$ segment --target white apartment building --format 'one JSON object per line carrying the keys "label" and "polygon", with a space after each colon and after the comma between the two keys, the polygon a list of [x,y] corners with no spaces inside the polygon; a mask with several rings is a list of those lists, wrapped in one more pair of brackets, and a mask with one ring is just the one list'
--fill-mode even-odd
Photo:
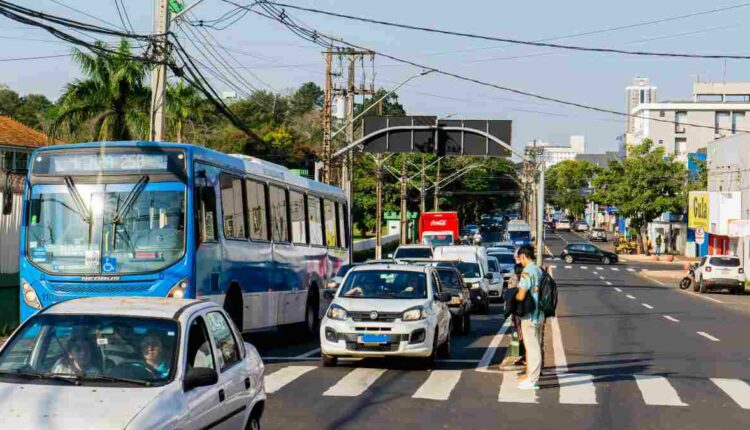
{"label": "white apartment building", "polygon": [[[648,77],[635,77],[631,86],[626,87],[626,112],[630,112],[641,104],[656,102],[656,97],[657,87],[651,85]],[[626,119],[626,123],[625,134],[634,133],[635,127],[635,118],[629,115]]]}
{"label": "white apartment building", "polygon": [[656,147],[663,147],[667,154],[674,154],[677,159],[687,160],[687,155],[705,149],[709,143],[719,138],[743,132],[750,131],[750,82],[730,82],[726,83],[698,82],[693,85],[693,100],[641,103],[630,110],[633,128],[625,137],[627,146],[638,144],[645,138],[650,138]]}
{"label": "white apartment building", "polygon": [[562,161],[575,159],[577,155],[585,153],[585,136],[581,135],[572,135],[570,138],[569,145],[565,146],[552,144],[552,143],[539,140],[527,143],[527,149],[535,147],[538,148],[543,148],[543,153],[541,156],[545,161],[545,167],[548,168]]}

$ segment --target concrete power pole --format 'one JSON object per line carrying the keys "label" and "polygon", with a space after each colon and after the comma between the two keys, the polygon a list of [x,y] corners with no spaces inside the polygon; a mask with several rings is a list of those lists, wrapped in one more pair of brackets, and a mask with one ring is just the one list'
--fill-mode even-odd
{"label": "concrete power pole", "polygon": [[545,212],[545,172],[546,168],[543,156],[540,162],[540,168],[539,183],[537,187],[537,213],[536,260],[537,265],[541,268],[543,260],[543,250],[544,244],[543,240],[544,234],[544,224],[543,224]]}
{"label": "concrete power pole", "polygon": [[377,260],[382,259],[382,193],[383,171],[382,167],[383,163],[382,159],[382,155],[379,153],[375,155],[376,175],[376,219],[375,232],[376,238],[375,259]]}
{"label": "concrete power pole", "polygon": [[400,217],[400,234],[401,238],[400,242],[402,245],[407,243],[407,172],[406,166],[407,168],[406,158],[407,154],[403,154],[400,183],[401,208]]}
{"label": "concrete power pole", "polygon": [[425,187],[426,176],[425,168],[426,170],[425,163],[425,156],[426,155],[422,154],[421,159],[421,173],[420,196],[420,209],[421,213],[426,212],[426,204]]}
{"label": "concrete power pole", "polygon": [[152,95],[151,99],[150,124],[150,141],[162,141],[164,137],[164,130],[165,126],[164,115],[164,111],[166,103],[166,90],[167,68],[166,63],[168,59],[168,55],[167,32],[169,28],[170,13],[169,11],[168,0],[155,0],[155,8],[154,33],[158,36],[158,40],[155,44],[155,51],[156,57],[160,64],[155,65],[152,72],[151,85]]}
{"label": "concrete power pole", "polygon": [[325,83],[323,122],[323,174],[321,178],[322,182],[329,184],[331,183],[331,155],[332,151],[331,142],[331,118],[332,88],[331,71],[332,51],[328,48],[325,53],[326,68]]}
{"label": "concrete power pole", "polygon": [[439,211],[439,198],[440,186],[439,186],[441,179],[441,160],[442,159],[438,158],[437,163],[437,168],[436,179],[434,189],[434,211],[437,212]]}
{"label": "concrete power pole", "polygon": [[[348,79],[346,93],[346,119],[347,123],[346,132],[346,145],[351,144],[354,140],[354,100],[356,92],[355,83],[355,61],[356,57],[353,55],[349,55],[349,60]],[[353,232],[351,219],[353,198],[353,179],[354,175],[353,166],[353,155],[350,150],[346,155],[343,165],[342,183],[342,187],[346,194],[347,198],[347,218],[349,221],[348,230],[348,237],[352,237]],[[349,262],[353,261],[353,247],[349,245]]]}

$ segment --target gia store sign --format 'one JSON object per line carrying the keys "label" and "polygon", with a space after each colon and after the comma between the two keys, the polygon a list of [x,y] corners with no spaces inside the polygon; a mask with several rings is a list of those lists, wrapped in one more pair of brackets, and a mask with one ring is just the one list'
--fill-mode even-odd
{"label": "gia store sign", "polygon": [[688,227],[693,229],[702,228],[707,231],[709,230],[709,193],[706,191],[691,191],[689,194],[689,202]]}

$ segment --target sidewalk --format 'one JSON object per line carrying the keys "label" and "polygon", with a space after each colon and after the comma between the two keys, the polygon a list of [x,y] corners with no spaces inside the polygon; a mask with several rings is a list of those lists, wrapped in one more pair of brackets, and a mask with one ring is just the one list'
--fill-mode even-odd
{"label": "sidewalk", "polygon": [[698,258],[682,256],[680,255],[669,255],[675,259],[671,262],[666,261],[668,255],[662,255],[658,257],[658,261],[654,259],[657,257],[653,254],[649,256],[641,254],[637,255],[632,255],[620,254],[619,257],[621,261],[635,263],[645,263],[669,265],[674,265],[682,267],[686,263],[693,263],[698,261]]}

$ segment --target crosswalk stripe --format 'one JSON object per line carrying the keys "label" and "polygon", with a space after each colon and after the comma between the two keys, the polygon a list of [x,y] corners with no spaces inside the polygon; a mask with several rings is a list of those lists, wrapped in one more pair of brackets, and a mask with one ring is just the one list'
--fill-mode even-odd
{"label": "crosswalk stripe", "polygon": [[612,286],[611,285],[613,284],[609,281],[605,281],[606,285]]}
{"label": "crosswalk stripe", "polygon": [[596,269],[600,271],[603,271],[604,270],[603,267],[597,266]]}
{"label": "crosswalk stripe", "polygon": [[502,380],[498,397],[498,402],[517,403],[538,403],[538,399],[535,390],[522,390],[517,387],[518,383],[516,379],[517,372],[512,371],[505,371],[502,376]]}
{"label": "crosswalk stripe", "polygon": [[558,267],[555,265],[548,265],[549,268],[555,269]]}
{"label": "crosswalk stripe", "polygon": [[565,269],[572,269],[572,266],[571,265],[567,265],[566,264]]}
{"label": "crosswalk stripe", "polygon": [[621,289],[616,287],[615,290],[618,292],[622,292],[622,290]]}
{"label": "crosswalk stripe", "polygon": [[654,375],[640,375],[634,374],[633,376],[642,395],[644,401],[647,405],[670,406],[688,406],[680,398],[677,392],[672,386],[666,378]]}
{"label": "crosswalk stripe", "polygon": [[264,379],[266,393],[273,393],[277,391],[306,373],[317,368],[316,366],[288,366],[268,375]]}
{"label": "crosswalk stripe", "polygon": [[664,318],[669,320],[673,322],[679,322],[679,320],[669,315],[664,315]]}
{"label": "crosswalk stripe", "polygon": [[642,307],[643,306],[648,309],[653,309],[653,306],[650,305],[645,303],[642,303]]}
{"label": "crosswalk stripe", "polygon": [[324,396],[332,396],[355,397],[360,395],[379,378],[382,374],[386,372],[386,369],[365,368],[356,368],[341,379],[333,386],[323,393]]}
{"label": "crosswalk stripe", "polygon": [[625,296],[630,299],[634,299],[637,298],[631,295],[627,295]]}
{"label": "crosswalk stripe", "polygon": [[412,397],[415,398],[437,400],[448,400],[452,391],[458,383],[462,373],[462,370],[433,370],[428,378],[419,388]]}
{"label": "crosswalk stripe", "polygon": [[619,269],[614,267],[612,267],[611,270],[614,271],[619,271]]}
{"label": "crosswalk stripe", "polygon": [[559,394],[559,402],[562,404],[597,404],[596,396],[596,392],[593,381],[593,375],[588,374],[568,373],[564,373],[557,376],[560,389]]}
{"label": "crosswalk stripe", "polygon": [[588,267],[586,266],[580,266],[580,269],[584,270],[588,270]]}
{"label": "crosswalk stripe", "polygon": [[630,272],[634,272],[636,271],[632,268],[627,268],[626,270]]}
{"label": "crosswalk stripe", "polygon": [[744,409],[750,409],[750,385],[742,380],[736,379],[711,378],[712,381],[741,407]]}

